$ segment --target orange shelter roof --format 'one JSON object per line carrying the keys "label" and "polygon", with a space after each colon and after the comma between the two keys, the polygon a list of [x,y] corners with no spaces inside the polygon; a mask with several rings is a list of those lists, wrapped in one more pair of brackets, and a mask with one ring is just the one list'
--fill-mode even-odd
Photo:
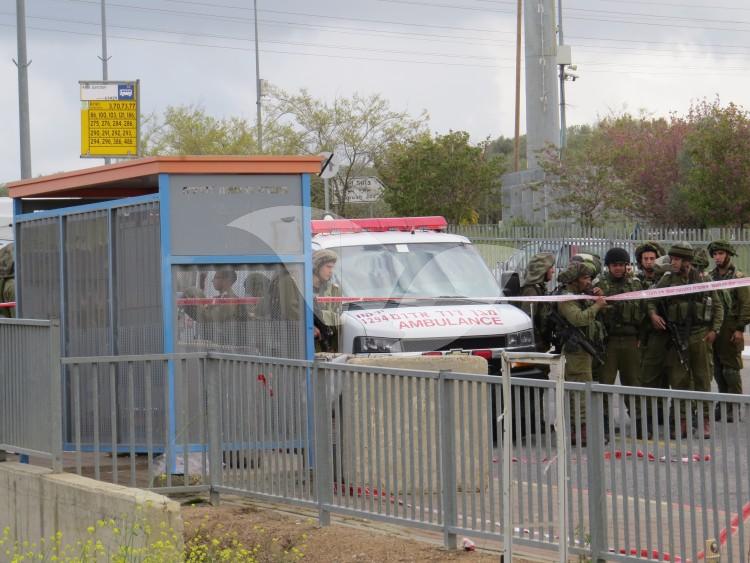
{"label": "orange shelter roof", "polygon": [[127,197],[150,194],[158,192],[158,175],[163,173],[172,174],[283,174],[320,173],[322,156],[284,156],[260,155],[256,156],[164,156],[143,158],[114,164],[83,169],[9,183],[7,187],[10,198],[77,197],[91,199]]}

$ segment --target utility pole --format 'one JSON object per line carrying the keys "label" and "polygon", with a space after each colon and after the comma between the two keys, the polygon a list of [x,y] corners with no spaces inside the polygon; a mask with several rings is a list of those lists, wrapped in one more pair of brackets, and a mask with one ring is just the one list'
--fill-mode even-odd
{"label": "utility pole", "polygon": [[517,22],[516,53],[515,98],[515,125],[514,148],[514,171],[517,172],[520,170],[519,158],[520,160],[520,102],[521,90],[520,86],[521,80],[521,46],[523,10],[523,0],[517,0]]}
{"label": "utility pole", "polygon": [[17,24],[17,54],[18,60],[13,61],[17,67],[18,73],[19,113],[20,147],[21,178],[26,179],[32,177],[31,166],[30,127],[28,81],[28,67],[32,61],[27,61],[25,0],[16,0]]}
{"label": "utility pole", "polygon": [[[103,81],[108,81],[108,62],[109,58],[107,52],[106,25],[106,15],[105,0],[101,0],[101,16],[102,56],[99,57],[102,62],[102,77]],[[104,162],[106,166],[111,163],[111,158],[105,158]]]}
{"label": "utility pole", "polygon": [[260,77],[259,64],[259,44],[258,27],[257,4],[257,0],[254,0],[254,15],[255,37],[255,51],[256,73],[256,93],[257,115],[257,132],[258,152],[263,153],[262,130],[262,118],[261,107],[262,85]]}
{"label": "utility pole", "polygon": [[[560,149],[561,155],[564,150],[566,145],[566,129],[565,84],[566,77],[565,74],[565,64],[559,64],[560,96]],[[563,30],[562,0],[558,0],[558,32],[559,44],[560,46],[564,45]]]}

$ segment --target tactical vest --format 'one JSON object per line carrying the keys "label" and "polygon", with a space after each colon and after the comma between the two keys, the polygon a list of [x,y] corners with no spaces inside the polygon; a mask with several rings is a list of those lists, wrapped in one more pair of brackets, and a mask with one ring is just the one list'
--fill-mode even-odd
{"label": "tactical vest", "polygon": [[[633,336],[638,334],[641,323],[644,317],[643,304],[639,301],[619,301],[611,303],[600,313],[608,335],[615,336]],[[609,274],[604,273],[596,286],[601,288],[605,297],[640,290],[641,286],[640,282],[632,277],[626,277],[621,281],[614,280]]]}

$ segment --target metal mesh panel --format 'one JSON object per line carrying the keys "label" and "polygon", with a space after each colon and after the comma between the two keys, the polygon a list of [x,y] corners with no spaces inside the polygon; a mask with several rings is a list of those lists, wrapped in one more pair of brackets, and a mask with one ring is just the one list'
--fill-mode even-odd
{"label": "metal mesh panel", "polygon": [[[89,356],[106,355],[112,352],[110,333],[109,296],[109,262],[108,211],[98,211],[68,216],[65,221],[65,335],[64,356]],[[71,379],[66,380],[65,390],[66,402],[66,439],[71,440],[73,428],[84,442],[90,442],[95,439],[97,430],[101,439],[108,439],[111,429],[110,420],[102,419],[98,429],[94,428],[94,412],[106,412],[107,404],[105,397],[109,397],[112,383],[108,380],[101,381],[98,393],[94,393],[93,380],[99,378],[99,374],[91,373],[92,365],[81,366],[80,375],[82,382],[80,387],[71,386]],[[78,428],[70,417],[74,414],[72,406],[76,403],[80,405],[80,419]]]}
{"label": "metal mesh panel", "polygon": [[17,268],[20,304],[23,317],[39,319],[60,319],[60,239],[59,218],[49,218],[19,223],[19,245],[17,245],[18,259]]}
{"label": "metal mesh panel", "polygon": [[[135,205],[114,209],[112,232],[115,306],[114,337],[115,353],[120,355],[163,353],[163,324],[161,295],[160,249],[160,211],[158,202]],[[116,393],[118,404],[132,404],[132,411],[136,414],[132,422],[128,420],[129,412],[125,409],[118,410],[118,439],[122,441],[133,431],[137,444],[143,444],[147,442],[146,411],[150,408],[151,424],[159,429],[164,426],[165,365],[160,362],[151,363],[137,362],[130,364],[119,364]],[[147,400],[150,393],[151,397],[148,407]]]}
{"label": "metal mesh panel", "polygon": [[109,335],[110,320],[108,310],[109,287],[108,228],[107,211],[97,211],[69,216],[66,220],[65,251],[66,301],[66,328],[67,342],[66,351],[68,356],[86,356],[103,355],[110,352]]}
{"label": "metal mesh panel", "polygon": [[304,301],[301,289],[302,265],[200,265],[200,266],[173,266],[173,281],[176,292],[176,351],[213,351],[300,359],[304,357]]}
{"label": "metal mesh panel", "polygon": [[114,245],[116,352],[121,355],[130,354],[155,353],[163,351],[163,327],[161,298],[160,249],[160,219],[158,202],[143,204],[115,209],[113,229]]}

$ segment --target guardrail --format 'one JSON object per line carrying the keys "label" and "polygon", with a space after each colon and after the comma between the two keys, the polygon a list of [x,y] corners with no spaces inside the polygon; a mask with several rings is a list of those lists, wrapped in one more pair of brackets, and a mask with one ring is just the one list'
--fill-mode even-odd
{"label": "guardrail", "polygon": [[[318,508],[323,525],[334,515],[352,515],[440,532],[451,548],[462,534],[500,544],[508,551],[518,544],[556,552],[624,562],[641,558],[700,561],[705,540],[716,538],[727,561],[747,561],[745,521],[750,514],[750,397],[564,382],[554,376],[548,381],[453,373],[403,370],[211,353],[61,359],[62,372],[49,368],[34,380],[35,364],[18,364],[34,386],[43,387],[56,379],[62,383],[66,424],[55,423],[49,394],[32,410],[32,399],[17,392],[4,402],[22,417],[21,404],[35,414],[24,420],[36,427],[27,435],[1,418],[5,448],[55,460],[54,427],[65,443],[64,468],[84,475],[168,492],[209,491],[215,502],[223,492]],[[560,357],[531,354],[523,358],[507,355],[505,361],[546,362],[560,372]],[[704,411],[708,416],[708,437],[703,434]],[[42,427],[51,433],[46,442],[39,433]],[[15,320],[18,335],[26,329]]]}

